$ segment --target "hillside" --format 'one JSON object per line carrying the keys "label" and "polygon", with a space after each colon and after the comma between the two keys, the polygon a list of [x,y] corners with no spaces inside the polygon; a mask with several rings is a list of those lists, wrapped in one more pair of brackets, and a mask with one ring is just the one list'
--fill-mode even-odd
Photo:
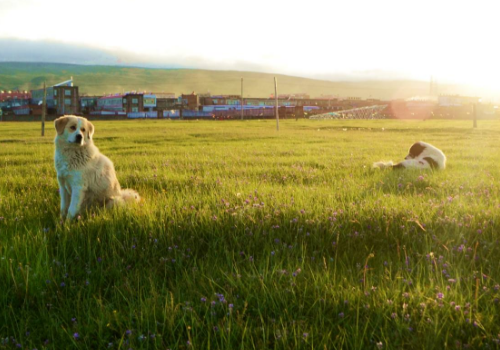
{"label": "hillside", "polygon": [[[52,63],[30,63],[2,62],[0,66],[0,89],[5,90],[19,89],[26,90],[41,88],[44,81],[50,85],[66,80],[73,76],[75,85],[79,86],[81,94],[97,95],[135,90],[140,91],[165,92],[172,92],[176,94],[195,92],[199,93],[224,94],[241,94],[241,78],[244,78],[244,97],[263,97],[274,93],[274,76],[278,77],[278,90],[279,94],[307,93],[312,97],[319,97],[323,95],[337,95],[341,97],[355,97],[388,99],[403,98],[419,95],[426,95],[429,90],[429,83],[420,81],[374,81],[352,82],[336,82],[281,75],[250,72],[197,70],[183,69],[159,69],[104,66],[90,66]],[[440,93],[465,93],[463,89],[451,86],[440,86]]]}

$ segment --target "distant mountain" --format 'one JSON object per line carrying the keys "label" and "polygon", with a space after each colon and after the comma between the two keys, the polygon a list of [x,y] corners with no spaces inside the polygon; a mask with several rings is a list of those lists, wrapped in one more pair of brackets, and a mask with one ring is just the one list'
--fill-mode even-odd
{"label": "distant mountain", "polygon": [[[132,91],[172,92],[178,95],[182,93],[191,93],[232,94],[239,95],[241,91],[241,78],[244,78],[244,97],[265,97],[274,93],[274,75],[278,80],[278,94],[308,93],[312,97],[319,97],[323,95],[333,95],[341,97],[351,97],[393,99],[427,95],[429,91],[429,82],[399,80],[391,81],[329,81],[263,73],[232,71],[217,71],[190,69],[175,69],[141,68],[105,65],[81,65],[57,63],[0,62],[0,90],[16,89],[27,90],[41,88],[44,80],[48,86],[67,80],[72,76],[81,94],[96,95]],[[460,86],[444,85],[439,87],[439,93],[459,93],[466,94],[472,92]]]}

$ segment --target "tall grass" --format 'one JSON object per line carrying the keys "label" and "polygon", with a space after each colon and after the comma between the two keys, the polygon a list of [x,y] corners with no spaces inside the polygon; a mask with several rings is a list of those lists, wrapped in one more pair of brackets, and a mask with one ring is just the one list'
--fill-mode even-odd
{"label": "tall grass", "polygon": [[[119,210],[94,210],[68,226],[60,222],[52,137],[40,138],[38,123],[0,123],[0,348],[101,349],[292,349],[397,349],[496,348],[500,334],[499,197],[498,122],[483,122],[474,130],[470,122],[336,121],[282,121],[279,133],[275,131],[273,121],[217,122],[126,121],[122,122],[96,122],[95,144],[114,162],[122,187],[134,188],[146,199],[141,205]],[[433,143],[448,155],[448,167],[444,172],[377,171],[370,168],[373,161],[402,158],[410,144],[418,139]]]}

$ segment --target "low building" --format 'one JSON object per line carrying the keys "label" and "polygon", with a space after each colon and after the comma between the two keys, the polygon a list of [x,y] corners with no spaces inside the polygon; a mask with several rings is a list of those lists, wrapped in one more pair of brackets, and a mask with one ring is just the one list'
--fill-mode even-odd
{"label": "low building", "polygon": [[278,94],[278,99],[310,99],[310,95],[306,93],[298,93],[294,94]]}
{"label": "low building", "polygon": [[130,117],[132,114],[134,118],[143,114],[149,116],[156,115],[157,102],[157,98],[155,94],[149,94],[142,92],[133,92],[119,93],[98,97],[96,110],[90,114],[99,115],[127,115]]}
{"label": "low building", "polygon": [[8,110],[12,110],[21,107],[25,107],[29,105],[31,97],[31,95],[28,91],[10,90],[11,91],[2,90],[0,93],[0,109]]}
{"label": "low building", "polygon": [[26,91],[14,90],[0,90],[0,102],[3,102],[9,100],[27,100],[31,98],[31,96],[30,92]]}
{"label": "low building", "polygon": [[434,118],[436,113],[437,107],[437,99],[429,97],[423,97],[417,96],[403,100],[394,100],[389,102],[387,112],[390,117],[398,119],[425,119]]}
{"label": "low building", "polygon": [[[294,98],[293,95],[281,95],[278,99],[278,106],[293,107],[312,107],[320,111],[327,110],[340,110],[356,108],[382,103],[381,101],[369,100],[363,100],[356,98],[341,100],[335,97],[308,98],[307,94],[301,94],[298,98]],[[200,98],[200,103],[201,107],[210,106],[225,106],[229,109],[240,109],[241,99],[239,95],[217,95],[215,96],[204,96]],[[243,98],[243,106],[262,107],[260,108],[274,107],[276,102],[272,95],[268,98]]]}
{"label": "low building", "polygon": [[199,98],[199,103],[201,106],[218,105],[238,105],[241,103],[241,99],[240,95],[216,95],[212,96],[203,96]]}
{"label": "low building", "polygon": [[470,106],[474,104],[479,102],[480,98],[479,97],[475,97],[455,95],[442,95],[438,97],[438,103],[439,107],[457,107]]}
{"label": "low building", "polygon": [[125,112],[124,105],[124,98],[125,94],[121,94],[117,93],[119,94],[114,94],[102,96],[103,97],[98,98],[97,102],[96,113],[94,114],[102,114],[102,112],[108,112],[104,114],[110,113]]}
{"label": "low building", "polygon": [[155,93],[156,97],[156,106],[155,110],[158,111],[160,116],[164,115],[163,114],[163,111],[169,111],[173,110],[178,109],[179,104],[179,100],[176,97],[174,93]]}
{"label": "low building", "polygon": [[103,96],[81,96],[80,99],[80,109],[82,114],[87,115],[97,110],[98,104],[98,100]]}

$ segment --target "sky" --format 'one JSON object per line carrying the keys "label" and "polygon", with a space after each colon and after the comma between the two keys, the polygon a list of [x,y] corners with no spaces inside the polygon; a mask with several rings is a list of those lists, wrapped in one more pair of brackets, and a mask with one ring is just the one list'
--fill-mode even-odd
{"label": "sky", "polygon": [[[89,0],[78,2],[63,0],[0,0],[0,60],[12,59],[13,44],[51,44],[50,57],[69,63],[84,63],[128,64],[164,67],[254,71],[292,75],[332,80],[397,79],[430,80],[431,76],[437,81],[467,84],[500,91],[500,56],[498,38],[500,31],[500,2],[493,0],[460,1],[436,0],[390,0],[298,1],[265,0],[239,1],[231,0],[155,1],[133,0]],[[43,50],[27,49],[17,52],[16,60],[39,61]],[[68,58],[64,46],[100,53],[85,62],[85,56]]]}

